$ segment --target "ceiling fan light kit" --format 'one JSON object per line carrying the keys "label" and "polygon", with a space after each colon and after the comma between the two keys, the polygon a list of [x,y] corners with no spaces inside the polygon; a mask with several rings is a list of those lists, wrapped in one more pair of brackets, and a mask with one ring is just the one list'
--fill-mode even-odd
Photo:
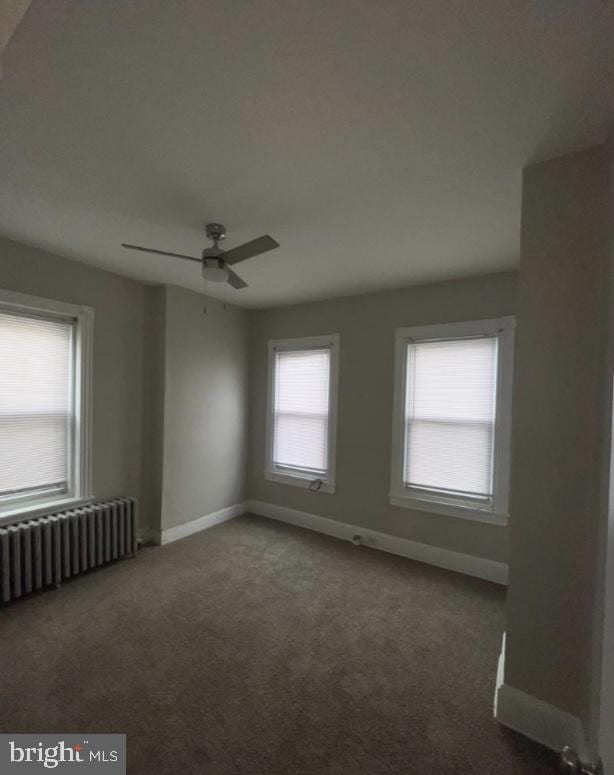
{"label": "ceiling fan light kit", "polygon": [[123,248],[200,262],[203,277],[206,282],[221,283],[227,283],[237,290],[247,287],[247,284],[229,267],[239,262],[259,255],[279,247],[279,243],[267,234],[228,251],[223,251],[218,244],[226,238],[226,229],[224,225],[217,223],[208,223],[206,227],[206,235],[213,243],[213,247],[203,250],[201,258],[126,243],[122,243]]}
{"label": "ceiling fan light kit", "polygon": [[208,282],[218,283],[227,282],[229,272],[227,268],[223,263],[216,259],[209,259],[203,258],[202,267],[202,274],[204,279]]}

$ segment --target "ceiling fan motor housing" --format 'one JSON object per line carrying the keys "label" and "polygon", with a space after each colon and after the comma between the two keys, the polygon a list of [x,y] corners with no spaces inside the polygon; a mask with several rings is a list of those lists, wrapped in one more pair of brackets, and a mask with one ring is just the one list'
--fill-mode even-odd
{"label": "ceiling fan motor housing", "polygon": [[226,235],[226,229],[224,225],[217,223],[208,223],[206,226],[206,236],[214,242],[214,247],[203,250],[202,259],[202,274],[206,281],[217,283],[226,281],[228,277],[228,271],[222,257],[224,252],[218,246],[218,242],[225,239]]}

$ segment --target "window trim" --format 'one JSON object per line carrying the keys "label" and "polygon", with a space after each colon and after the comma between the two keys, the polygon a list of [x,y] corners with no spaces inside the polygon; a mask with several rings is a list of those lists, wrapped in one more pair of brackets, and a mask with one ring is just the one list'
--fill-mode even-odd
{"label": "window trim", "polygon": [[[336,489],[336,454],[339,370],[339,333],[321,336],[268,340],[268,371],[267,394],[265,479],[269,481],[296,486],[320,493],[334,494]],[[289,469],[283,471],[273,465],[273,435],[274,413],[275,358],[276,352],[287,351],[321,349],[328,346],[331,352],[329,394],[328,451],[328,472],[319,489],[313,489],[314,479],[298,469]]]}
{"label": "window trim", "polygon": [[37,498],[23,498],[6,501],[0,508],[0,525],[53,512],[59,509],[83,504],[91,500],[92,462],[91,436],[92,422],[93,331],[94,315],[93,308],[0,289],[0,309],[29,316],[40,316],[49,319],[68,319],[75,322],[74,333],[74,372],[75,403],[74,426],[71,436],[71,455],[70,478],[68,492],[60,492],[54,497],[44,494]]}
{"label": "window trim", "polygon": [[[390,501],[392,505],[424,512],[435,513],[498,525],[506,525],[509,518],[510,461],[511,455],[511,415],[515,317],[509,316],[500,318],[401,328],[395,329],[395,362],[394,385]],[[477,499],[466,499],[456,496],[448,496],[432,491],[421,492],[404,486],[403,477],[405,437],[404,422],[406,382],[407,346],[410,341],[448,340],[481,337],[479,336],[498,337],[497,382],[497,396],[494,434],[493,495],[488,504],[481,506]]]}

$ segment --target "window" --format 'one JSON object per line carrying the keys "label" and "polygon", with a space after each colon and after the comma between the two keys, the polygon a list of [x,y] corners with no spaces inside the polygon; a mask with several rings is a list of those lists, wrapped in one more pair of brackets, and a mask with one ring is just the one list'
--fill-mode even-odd
{"label": "window", "polygon": [[269,380],[266,479],[306,487],[315,491],[333,493],[335,488],[335,461],[338,334],[324,337],[269,341]]}
{"label": "window", "polygon": [[504,523],[507,519],[509,478],[511,386],[514,318],[400,329],[396,333],[396,362],[391,503],[406,507],[488,521]]}
{"label": "window", "polygon": [[12,515],[86,498],[89,494],[88,404],[89,360],[92,320],[92,310],[6,292],[0,292],[0,519],[8,520]]}

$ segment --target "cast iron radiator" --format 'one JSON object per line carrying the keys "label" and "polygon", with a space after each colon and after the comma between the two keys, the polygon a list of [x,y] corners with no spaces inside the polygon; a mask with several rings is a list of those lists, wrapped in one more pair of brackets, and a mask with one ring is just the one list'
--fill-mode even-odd
{"label": "cast iron radiator", "polygon": [[94,503],[48,516],[32,519],[0,529],[0,602],[6,602],[47,586],[61,584],[63,580],[104,564],[130,556],[137,556],[137,499],[127,497]]}

